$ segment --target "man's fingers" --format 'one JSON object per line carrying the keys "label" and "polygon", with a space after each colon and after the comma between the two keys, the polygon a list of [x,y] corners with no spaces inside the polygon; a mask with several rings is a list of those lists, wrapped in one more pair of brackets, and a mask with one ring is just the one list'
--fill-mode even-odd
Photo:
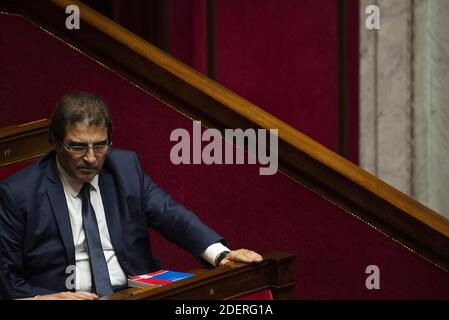
{"label": "man's fingers", "polygon": [[[238,249],[240,250],[235,250],[230,252],[226,258],[222,260],[226,259],[230,261],[239,262],[252,263],[261,262],[263,259],[263,257],[257,253],[253,251],[246,249]],[[228,261],[223,261],[225,262],[224,264]]]}
{"label": "man's fingers", "polygon": [[259,262],[263,260],[262,256],[255,252],[250,250],[246,250],[244,253],[247,259],[253,262]]}

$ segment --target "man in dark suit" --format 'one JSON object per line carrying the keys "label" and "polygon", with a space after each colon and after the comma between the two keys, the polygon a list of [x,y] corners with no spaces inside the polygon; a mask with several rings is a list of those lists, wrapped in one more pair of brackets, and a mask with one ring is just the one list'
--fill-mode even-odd
{"label": "man in dark suit", "polygon": [[153,182],[143,171],[135,153],[111,148],[112,125],[108,110],[100,97],[86,93],[73,93],[62,98],[58,103],[51,120],[50,135],[54,150],[39,161],[13,175],[0,184],[0,195],[3,204],[0,208],[0,220],[6,230],[0,237],[9,271],[9,276],[14,297],[26,297],[51,294],[59,298],[79,298],[94,299],[125,287],[127,283],[127,276],[147,273],[161,268],[161,264],[152,256],[147,228],[153,228],[169,240],[201,260],[214,266],[232,261],[251,263],[262,261],[262,256],[252,251],[244,249],[232,251],[227,248],[224,239],[210,228],[202,223],[198,217],[176,202]]}

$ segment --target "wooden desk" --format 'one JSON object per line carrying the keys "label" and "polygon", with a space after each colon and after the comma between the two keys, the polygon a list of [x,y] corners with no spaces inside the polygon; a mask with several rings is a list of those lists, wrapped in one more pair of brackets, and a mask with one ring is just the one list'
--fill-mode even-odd
{"label": "wooden desk", "polygon": [[101,298],[104,300],[139,300],[162,299],[211,300],[220,299],[235,299],[249,295],[266,289],[270,289],[274,299],[293,299],[293,289],[295,285],[293,263],[296,255],[289,253],[285,253],[276,252],[263,255],[264,261],[258,264],[236,264],[219,267],[215,269],[198,269],[189,271],[197,276],[186,279],[161,287],[153,286],[145,288],[131,288],[116,292],[114,294]]}

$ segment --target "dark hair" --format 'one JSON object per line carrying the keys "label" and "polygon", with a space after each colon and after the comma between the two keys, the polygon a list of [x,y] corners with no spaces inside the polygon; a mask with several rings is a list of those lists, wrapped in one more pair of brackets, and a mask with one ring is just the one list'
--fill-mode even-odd
{"label": "dark hair", "polygon": [[109,111],[105,103],[101,97],[90,93],[82,92],[75,92],[64,96],[58,101],[52,115],[49,130],[51,144],[63,142],[69,127],[78,123],[82,123],[88,126],[92,125],[97,126],[104,124],[107,129],[108,139],[111,143],[112,131],[112,121],[110,117]]}

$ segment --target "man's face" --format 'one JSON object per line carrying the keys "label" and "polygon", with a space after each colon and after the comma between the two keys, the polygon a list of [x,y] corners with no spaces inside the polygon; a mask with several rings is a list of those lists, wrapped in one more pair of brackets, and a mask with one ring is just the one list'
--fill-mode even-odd
{"label": "man's face", "polygon": [[[107,150],[95,151],[91,146],[97,146],[106,143],[108,138],[107,129],[104,125],[96,126],[88,126],[82,123],[78,123],[68,128],[66,136],[64,140],[65,145],[60,143],[56,145],[56,151],[58,158],[60,164],[67,173],[75,180],[82,183],[91,181],[98,173],[101,169],[106,158]],[[74,149],[84,145],[88,145],[90,147],[84,152],[77,151]]]}

